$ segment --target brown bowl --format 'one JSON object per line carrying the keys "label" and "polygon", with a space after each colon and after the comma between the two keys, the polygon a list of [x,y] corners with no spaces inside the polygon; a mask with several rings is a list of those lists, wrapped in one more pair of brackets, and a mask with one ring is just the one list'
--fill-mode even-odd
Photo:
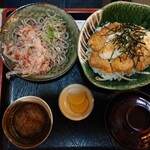
{"label": "brown bowl", "polygon": [[40,98],[35,96],[26,96],[20,98],[16,100],[10,105],[8,107],[5,111],[3,116],[2,123],[2,127],[5,135],[11,143],[20,148],[22,148],[26,149],[35,147],[39,145],[45,141],[49,135],[51,131],[53,124],[53,118],[52,113],[50,108],[46,102]]}
{"label": "brown bowl", "polygon": [[125,91],[120,93],[114,97],[114,98],[109,104],[106,111],[106,125],[111,136],[120,144],[128,149],[136,149],[134,150],[142,149],[146,149],[150,148],[150,96],[140,91],[130,90],[132,91]]}

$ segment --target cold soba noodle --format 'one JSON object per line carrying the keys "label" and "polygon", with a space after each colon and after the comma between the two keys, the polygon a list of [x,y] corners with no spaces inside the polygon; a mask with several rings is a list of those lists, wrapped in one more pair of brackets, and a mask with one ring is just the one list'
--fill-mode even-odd
{"label": "cold soba noodle", "polygon": [[35,74],[44,74],[52,70],[52,68],[53,68],[62,64],[66,61],[66,55],[69,45],[69,35],[66,28],[66,23],[55,13],[51,11],[49,12],[48,12],[46,17],[41,17],[36,20],[33,18],[27,18],[21,21],[21,25],[14,29],[13,33],[12,34],[12,38],[13,40],[9,43],[5,43],[3,46],[4,49],[3,54],[16,63],[14,70],[16,73],[20,73],[24,75],[25,76],[27,76]]}

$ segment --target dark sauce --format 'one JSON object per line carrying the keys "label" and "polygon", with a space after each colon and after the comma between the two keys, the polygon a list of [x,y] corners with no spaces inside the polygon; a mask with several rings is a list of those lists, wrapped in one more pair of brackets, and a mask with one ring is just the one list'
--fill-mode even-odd
{"label": "dark sauce", "polygon": [[25,139],[30,141],[34,141],[45,136],[49,130],[50,126],[50,119],[47,112],[46,111],[41,105],[35,103],[31,103],[25,103],[17,108],[17,109],[14,114],[14,116],[12,122],[14,130],[14,131],[20,138]]}

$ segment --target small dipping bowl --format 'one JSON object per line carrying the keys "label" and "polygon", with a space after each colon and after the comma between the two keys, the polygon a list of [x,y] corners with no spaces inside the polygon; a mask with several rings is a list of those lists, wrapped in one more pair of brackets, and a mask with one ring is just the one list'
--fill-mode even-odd
{"label": "small dipping bowl", "polygon": [[132,90],[130,91],[125,91],[120,93],[115,96],[114,97],[114,98],[109,104],[106,111],[106,125],[108,128],[108,130],[114,139],[124,147],[128,149],[133,149],[137,150],[142,149],[146,149],[150,148],[150,96],[145,93],[144,93],[140,91]]}
{"label": "small dipping bowl", "polygon": [[84,119],[89,116],[93,109],[94,105],[94,99],[93,95],[89,89],[85,86],[80,84],[72,84],[63,89],[61,93],[60,92],[59,101],[59,106],[60,110],[64,116],[71,120],[78,121]]}
{"label": "small dipping bowl", "polygon": [[53,116],[50,108],[46,102],[40,98],[35,96],[26,96],[18,99],[8,106],[4,113],[2,121],[2,127],[5,135],[11,143],[15,145],[17,147],[25,149],[33,148],[39,145],[45,141],[49,135],[52,129],[53,123]]}

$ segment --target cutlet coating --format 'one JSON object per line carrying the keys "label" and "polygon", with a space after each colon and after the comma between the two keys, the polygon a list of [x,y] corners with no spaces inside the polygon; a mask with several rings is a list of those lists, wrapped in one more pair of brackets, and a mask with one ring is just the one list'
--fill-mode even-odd
{"label": "cutlet coating", "polygon": [[[145,69],[150,63],[150,32],[149,32],[145,30],[145,34],[146,33],[143,37],[143,38],[135,47],[134,55],[132,53],[134,52],[130,51],[130,47],[122,48],[120,45],[122,44],[115,43],[112,38],[116,38],[116,32],[118,35],[122,34],[115,30],[120,28],[122,24],[120,23],[115,22],[103,27],[98,31],[95,32],[90,38],[87,44],[91,47],[92,51],[89,59],[89,63],[91,67],[99,69],[102,73],[115,73],[113,72],[132,74],[133,72],[133,68],[137,71],[141,71]],[[135,26],[140,28],[139,32],[141,31],[143,32],[144,27],[137,26]],[[123,51],[128,51],[128,53]],[[130,56],[130,55],[132,55],[134,56]]]}

